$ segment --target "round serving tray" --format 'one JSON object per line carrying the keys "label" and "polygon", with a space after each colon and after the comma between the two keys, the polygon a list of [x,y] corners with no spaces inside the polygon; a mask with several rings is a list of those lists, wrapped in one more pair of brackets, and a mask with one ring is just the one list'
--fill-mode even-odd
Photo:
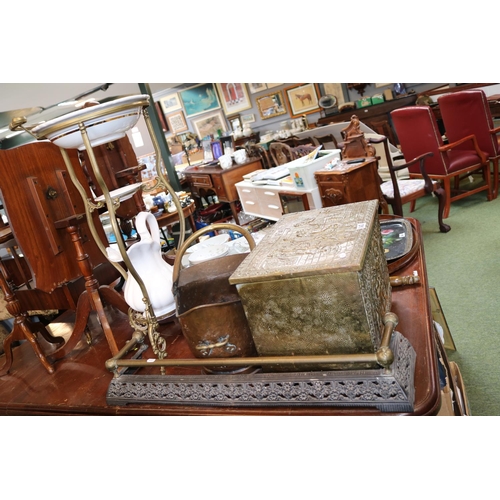
{"label": "round serving tray", "polygon": [[[396,231],[401,231],[398,235],[397,241],[392,252],[390,251],[386,252],[386,258],[390,275],[404,267],[413,259],[419,247],[419,241],[418,234],[413,224],[407,219],[389,215],[381,214],[380,221],[381,232],[390,229]],[[386,240],[384,249],[391,244]],[[386,235],[382,234],[383,241]],[[401,236],[404,231],[405,235]]]}

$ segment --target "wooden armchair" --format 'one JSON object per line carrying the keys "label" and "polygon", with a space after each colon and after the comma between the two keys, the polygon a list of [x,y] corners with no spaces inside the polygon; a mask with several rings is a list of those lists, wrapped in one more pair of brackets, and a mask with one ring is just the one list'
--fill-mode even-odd
{"label": "wooden armchair", "polygon": [[266,149],[259,145],[251,142],[245,145],[244,148],[247,152],[248,158],[260,158],[264,169],[268,169],[272,167],[271,161],[268,153]]}
{"label": "wooden armchair", "polygon": [[[481,89],[475,89],[450,93],[437,98],[448,141],[453,143],[459,141],[464,137],[474,135],[477,141],[480,150],[486,153],[493,167],[493,198],[498,197],[499,177],[500,147],[499,139],[500,127],[495,128],[486,94]],[[462,144],[458,149],[466,149],[466,145]]]}
{"label": "wooden armchair", "polygon": [[325,149],[338,149],[338,144],[333,134],[326,134],[328,135],[314,137],[315,140],[318,145],[322,145],[324,150]]}
{"label": "wooden armchair", "polygon": [[282,165],[291,161],[297,158],[294,152],[292,147],[280,142],[273,142],[269,144],[269,151],[275,166]]}
{"label": "wooden armchair", "polygon": [[[433,156],[432,152],[425,153],[407,163],[401,164],[397,166],[393,165],[389,151],[387,138],[383,135],[383,144],[387,158],[387,163],[391,179],[381,183],[380,187],[385,199],[391,207],[394,214],[403,217],[403,205],[407,203],[413,203],[418,199],[423,197],[431,193],[435,193],[439,201],[438,210],[438,219],[440,231],[446,233],[451,229],[449,225],[443,223],[443,214],[446,204],[446,194],[440,183],[431,179],[428,175],[425,169],[425,163],[427,159]],[[422,179],[400,179],[396,176],[398,171],[413,167],[414,165],[418,166]]]}
{"label": "wooden armchair", "polygon": [[[411,160],[429,152],[434,154],[427,159],[425,168],[430,178],[441,182],[446,193],[446,204],[443,215],[445,219],[449,216],[451,202],[485,191],[489,202],[494,197],[493,186],[490,173],[490,168],[487,154],[480,150],[476,137],[472,134],[445,145],[438,128],[436,118],[429,106],[413,106],[397,109],[391,112],[391,116],[403,154],[409,166],[410,178],[422,178],[422,174],[417,164],[410,164]],[[470,185],[469,177],[473,174],[480,174],[482,179]],[[466,180],[467,186],[463,185],[462,180]]]}

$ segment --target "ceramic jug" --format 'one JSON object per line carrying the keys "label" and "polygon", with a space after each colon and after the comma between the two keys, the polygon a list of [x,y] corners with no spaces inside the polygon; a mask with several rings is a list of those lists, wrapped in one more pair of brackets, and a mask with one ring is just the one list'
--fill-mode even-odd
{"label": "ceramic jug", "polygon": [[[141,240],[132,245],[127,251],[128,256],[133,266],[144,283],[156,317],[159,318],[175,311],[175,303],[172,291],[172,267],[163,260],[161,253],[160,236],[158,224],[154,215],[148,212],[140,212],[136,218],[136,229]],[[139,312],[145,312],[145,306],[142,293],[139,285],[129,271],[124,290],[124,297],[128,305],[133,309]]]}

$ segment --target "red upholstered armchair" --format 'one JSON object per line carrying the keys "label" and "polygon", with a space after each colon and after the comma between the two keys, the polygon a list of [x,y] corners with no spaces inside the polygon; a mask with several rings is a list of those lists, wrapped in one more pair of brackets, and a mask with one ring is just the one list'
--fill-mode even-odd
{"label": "red upholstered armchair", "polygon": [[[479,89],[454,92],[441,96],[438,100],[447,138],[451,142],[455,142],[468,135],[475,135],[480,149],[486,153],[493,166],[493,188],[494,198],[498,196],[500,147],[497,135],[500,131],[500,127],[494,128],[493,122],[488,101],[484,92]],[[457,149],[463,149],[464,145],[460,145]]]}
{"label": "red upholstered armchair", "polygon": [[[428,158],[425,165],[426,170],[430,178],[441,181],[446,194],[446,205],[442,218],[448,218],[451,202],[458,200],[482,191],[486,191],[488,201],[493,199],[493,188],[487,155],[479,149],[475,135],[470,135],[459,140],[445,145],[440,134],[434,114],[429,106],[413,106],[395,110],[391,112],[392,119],[405,160],[408,162],[428,152],[432,152],[433,156]],[[480,172],[483,179],[478,186],[475,182],[469,189],[465,189],[460,185],[462,180],[471,174]],[[422,178],[418,163],[409,166],[410,178]],[[457,149],[462,145],[468,149]],[[450,183],[453,179],[453,189]]]}

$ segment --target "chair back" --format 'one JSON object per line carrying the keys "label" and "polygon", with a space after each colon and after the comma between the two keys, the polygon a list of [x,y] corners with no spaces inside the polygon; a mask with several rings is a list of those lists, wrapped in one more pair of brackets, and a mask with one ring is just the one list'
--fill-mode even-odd
{"label": "chair back", "polygon": [[334,149],[338,149],[338,144],[333,134],[326,134],[328,135],[320,136],[315,136],[314,138],[318,145],[322,145],[324,150]]}
{"label": "chair back", "polygon": [[[489,157],[494,157],[500,154],[500,149],[496,135],[490,133],[494,126],[488,102],[484,91],[477,89],[450,93],[437,98],[447,137],[450,142],[455,142],[469,135],[475,135],[478,143],[479,149],[487,153]],[[456,149],[470,149],[470,144],[464,143]]]}
{"label": "chair back", "polygon": [[[413,159],[427,152],[432,152],[433,156],[429,158],[426,163],[426,170],[429,175],[446,175],[449,167],[449,159],[439,151],[439,147],[443,146],[443,142],[435,116],[429,106],[413,106],[396,109],[390,113],[395,130],[406,162],[410,162]],[[419,166],[415,164],[409,167],[410,174],[420,174]]]}
{"label": "chair back", "polygon": [[279,142],[272,142],[269,146],[269,150],[272,158],[275,165],[282,165],[296,159],[296,155],[294,153],[292,148],[286,144]]}

